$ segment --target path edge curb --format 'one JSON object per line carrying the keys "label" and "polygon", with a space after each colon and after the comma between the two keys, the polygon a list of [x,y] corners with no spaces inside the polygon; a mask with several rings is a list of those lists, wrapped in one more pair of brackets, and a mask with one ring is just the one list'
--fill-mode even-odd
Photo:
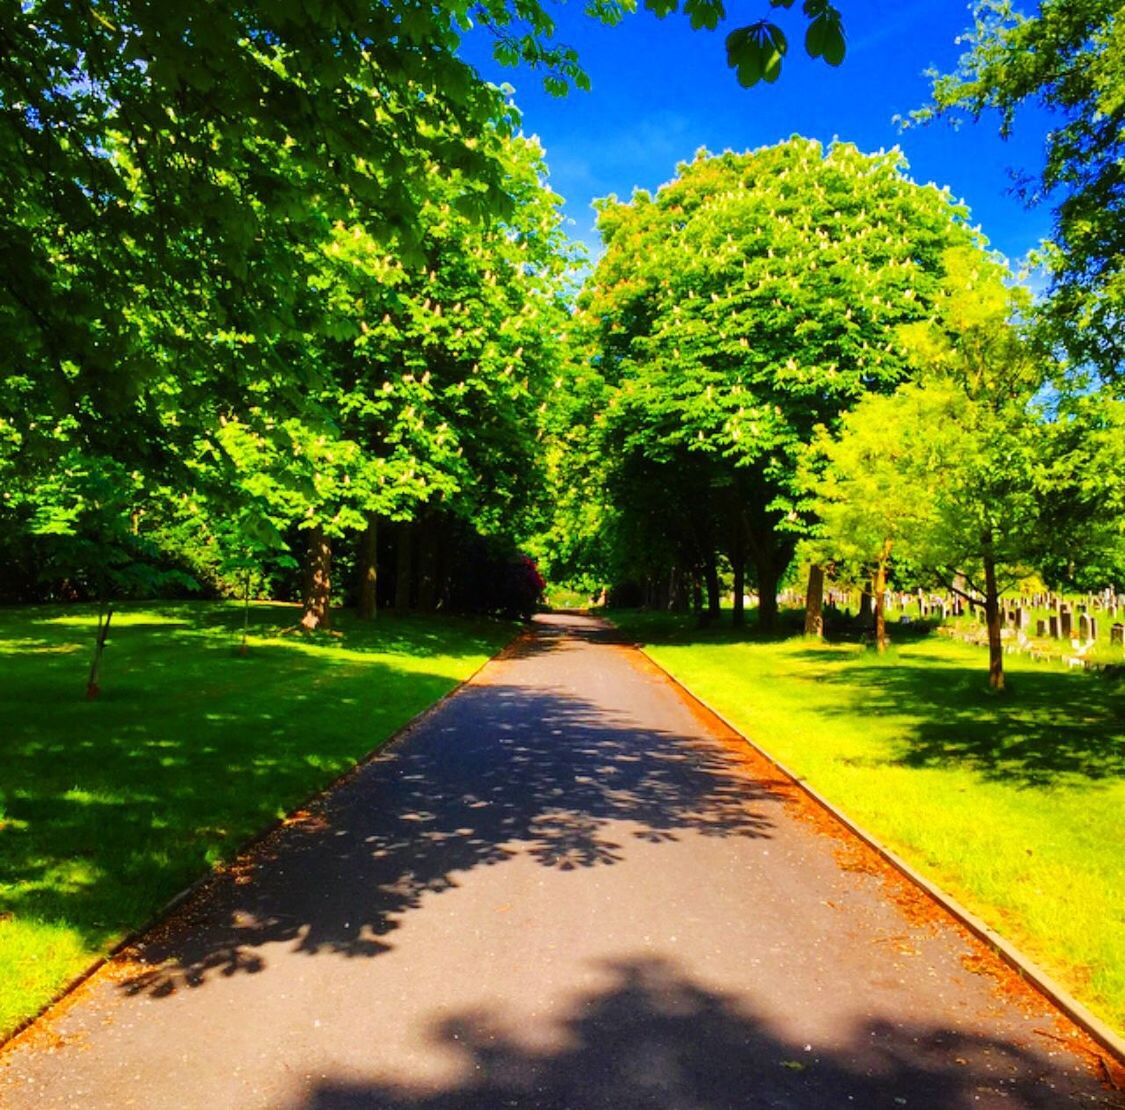
{"label": "path edge curb", "polygon": [[324,786],[310,793],[279,818],[252,835],[238,846],[220,869],[209,871],[171,897],[141,925],[128,933],[102,955],[64,985],[34,1013],[19,1023],[6,1036],[0,1036],[0,1058],[24,1034],[81,986],[89,981],[116,958],[167,919],[182,905],[209,885],[221,881],[230,866],[286,825],[293,815],[315,804],[356,776],[365,767],[376,760],[389,746],[400,741],[465,688],[473,683],[490,664],[507,656],[531,634],[526,628],[520,630],[502,647],[433,703],[420,711]]}
{"label": "path edge curb", "polygon": [[641,643],[630,641],[630,646],[638,651],[680,691],[719,721],[841,825],[871,848],[886,862],[910,882],[921,890],[994,952],[1008,965],[1103,1048],[1119,1067],[1125,1067],[1125,1040],[1075,998],[1045,971],[981,919],[917,870],[844,813],[803,779],[749,737],[726,716],[692,690],[649,653]]}

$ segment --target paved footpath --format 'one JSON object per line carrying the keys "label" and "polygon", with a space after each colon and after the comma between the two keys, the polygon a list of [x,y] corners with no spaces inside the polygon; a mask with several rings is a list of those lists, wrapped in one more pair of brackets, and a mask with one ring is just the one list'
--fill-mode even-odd
{"label": "paved footpath", "polygon": [[1053,1038],[1051,1016],[1002,996],[993,980],[964,966],[970,944],[954,928],[911,923],[875,876],[839,866],[840,844],[792,814],[782,794],[758,778],[638,653],[610,642],[595,620],[575,616],[542,618],[531,641],[486,670],[331,796],[322,813],[288,826],[248,863],[146,942],[138,957],[99,974],[72,1003],[0,1057],[0,1106],[9,1107],[281,1108],[625,1108],[1040,1107],[1110,1105],[1109,1093]]}

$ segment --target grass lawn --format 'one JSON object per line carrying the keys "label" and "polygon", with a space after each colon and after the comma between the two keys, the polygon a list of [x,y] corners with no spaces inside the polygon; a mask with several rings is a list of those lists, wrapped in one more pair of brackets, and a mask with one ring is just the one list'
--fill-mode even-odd
{"label": "grass lawn", "polygon": [[1119,1032],[1125,1032],[1125,680],[1099,677],[1016,656],[1004,658],[1011,690],[1001,697],[988,693],[985,649],[933,635],[899,643],[884,658],[855,644],[821,645],[799,638],[767,642],[723,628],[697,630],[690,619],[668,615],[613,612],[615,623],[644,644],[647,652],[751,738],[1033,958]]}
{"label": "grass lawn", "polygon": [[97,614],[89,606],[0,608],[0,981],[0,1037],[48,1001],[59,988],[126,933],[144,923],[167,899],[351,765],[468,675],[514,635],[512,623],[450,618],[381,616],[374,625],[339,616],[340,636],[279,634],[297,620],[293,606],[253,606],[249,654],[237,654],[243,614],[238,604],[126,605],[114,615],[97,702],[83,700]]}

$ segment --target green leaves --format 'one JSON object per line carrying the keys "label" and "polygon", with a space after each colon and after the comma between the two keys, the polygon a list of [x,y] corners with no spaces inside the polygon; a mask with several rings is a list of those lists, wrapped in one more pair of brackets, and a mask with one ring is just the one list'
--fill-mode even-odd
{"label": "green leaves", "polygon": [[805,13],[811,17],[811,21],[806,31],[805,40],[805,48],[811,58],[823,58],[826,63],[832,66],[839,66],[843,62],[846,52],[845,37],[840,14],[833,6],[820,0],[806,0],[804,7]]}
{"label": "green leaves", "polygon": [[[657,546],[656,561],[677,556],[698,568],[721,536],[727,544],[744,510],[762,550],[785,552],[801,525],[798,462],[818,423],[832,428],[865,393],[890,392],[911,368],[897,328],[931,314],[941,293],[944,249],[973,239],[947,194],[908,181],[900,154],[865,155],[846,143],[825,150],[816,142],[798,138],[749,154],[699,155],[655,196],[637,194],[629,204],[603,201],[599,224],[607,233],[606,250],[582,296],[583,317],[595,344],[594,362],[607,397],[592,425],[602,455],[600,485],[613,495],[605,516],[619,533]],[[752,48],[777,46],[764,29]],[[679,520],[669,520],[673,495]]]}
{"label": "green leaves", "polygon": [[[736,29],[726,37],[727,65],[735,70],[740,84],[749,89],[761,81],[773,84],[781,74],[782,61],[788,50],[788,41],[779,26],[765,19]],[[846,46],[841,14],[826,0],[805,0],[801,11],[810,20],[805,36],[805,49],[811,58],[821,58],[830,65],[837,66],[844,61]],[[770,0],[771,7],[790,8],[795,0]]]}
{"label": "green leaves", "polygon": [[780,76],[782,59],[788,50],[788,43],[781,29],[774,24],[764,20],[755,24],[737,29],[727,36],[726,45],[728,65],[735,69],[740,84],[748,88],[763,80],[771,84]]}

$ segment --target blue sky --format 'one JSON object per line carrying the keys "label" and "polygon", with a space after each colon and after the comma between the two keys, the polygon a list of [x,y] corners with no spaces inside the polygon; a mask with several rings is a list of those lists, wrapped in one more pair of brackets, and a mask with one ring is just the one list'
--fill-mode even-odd
{"label": "blue sky", "polygon": [[951,70],[963,49],[954,40],[970,23],[969,7],[958,0],[841,0],[848,36],[848,57],[838,70],[807,58],[802,47],[805,24],[798,7],[771,15],[788,32],[791,46],[781,79],[774,85],[742,89],[725,63],[724,37],[733,26],[772,14],[767,0],[741,0],[734,18],[714,32],[692,30],[681,13],[659,20],[646,11],[626,18],[617,28],[604,27],[583,14],[581,2],[553,6],[559,40],[577,48],[594,87],[590,93],[572,92],[562,100],[545,94],[535,73],[493,64],[484,35],[470,35],[464,52],[489,80],[513,85],[527,134],[537,134],[546,149],[552,187],[565,198],[571,233],[592,246],[598,243],[590,201],[613,192],[625,200],[636,186],[653,190],[675,176],[676,163],[690,158],[698,148],[745,151],[800,134],[829,142],[836,137],[869,152],[898,145],[906,153],[914,180],[949,186],[954,196],[965,201],[993,246],[1017,261],[1050,230],[1049,211],[1044,205],[1030,211],[1011,192],[1011,169],[1039,171],[1047,119],[1036,111],[1019,117],[1013,139],[1001,141],[995,115],[955,130],[944,122],[902,132],[891,119],[923,104],[930,87],[922,72],[930,65]]}

